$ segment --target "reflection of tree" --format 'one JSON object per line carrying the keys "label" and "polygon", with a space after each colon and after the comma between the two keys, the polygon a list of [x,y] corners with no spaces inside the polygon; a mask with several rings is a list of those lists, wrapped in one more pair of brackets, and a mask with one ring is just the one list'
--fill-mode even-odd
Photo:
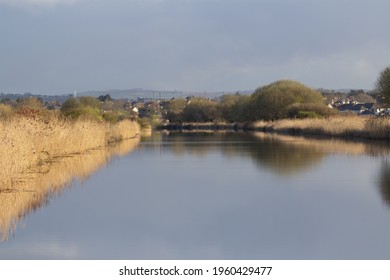
{"label": "reflection of tree", "polygon": [[241,157],[243,156],[251,158],[259,165],[264,168],[268,168],[281,174],[292,174],[306,169],[312,167],[315,162],[319,162],[323,157],[325,153],[311,146],[297,146],[289,142],[284,141],[274,137],[270,138],[260,138],[248,133],[205,133],[201,134],[197,133],[172,133],[166,139],[169,144],[167,148],[176,154],[180,154],[189,153],[195,155],[203,156],[214,150],[220,150],[225,156],[232,157]]}
{"label": "reflection of tree", "polygon": [[126,154],[133,150],[139,144],[139,139],[129,139],[109,146],[105,149],[95,150],[82,154],[65,157],[36,167],[22,174],[15,174],[11,179],[12,185],[6,186],[0,186],[0,241],[8,239],[8,234],[14,231],[19,220],[28,214],[45,205],[51,197],[60,193],[75,178],[82,180],[86,178],[109,161],[111,157]]}
{"label": "reflection of tree", "polygon": [[382,197],[385,202],[390,206],[390,164],[388,160],[384,160],[382,164],[380,173],[379,186]]}
{"label": "reflection of tree", "polygon": [[177,133],[175,132],[168,135],[162,135],[160,139],[166,145],[165,148],[177,155],[189,154],[203,156],[214,150],[221,151],[225,157],[247,157],[252,159],[262,168],[266,168],[283,175],[291,175],[311,168],[318,163],[328,154],[368,155],[373,156],[385,155],[390,153],[390,147],[385,143],[372,141],[368,143],[363,142],[329,139],[311,139],[302,137],[265,133],[199,133],[195,132],[183,133]]}
{"label": "reflection of tree", "polygon": [[298,145],[293,142],[286,142],[274,137],[272,138],[256,138],[256,140],[250,148],[251,150],[248,154],[254,161],[262,167],[268,168],[282,175],[291,175],[311,168],[322,160],[325,155],[323,151],[319,150],[312,146],[306,146]]}
{"label": "reflection of tree", "polygon": [[163,141],[167,146],[166,148],[175,154],[178,155],[190,154],[196,156],[205,156],[213,150],[220,149],[218,148],[223,142],[224,136],[219,133],[203,133],[195,132],[193,133],[172,133],[168,136],[162,137]]}

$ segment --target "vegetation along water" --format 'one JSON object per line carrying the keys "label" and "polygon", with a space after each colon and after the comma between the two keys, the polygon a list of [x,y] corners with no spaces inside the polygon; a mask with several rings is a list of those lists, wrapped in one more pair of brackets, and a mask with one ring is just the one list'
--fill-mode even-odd
{"label": "vegetation along water", "polygon": [[[137,165],[138,172],[121,178],[115,190],[121,192],[119,188],[131,181],[138,186],[143,184],[143,178],[136,180],[137,175],[150,173],[158,180],[145,183],[151,194],[159,192],[156,187],[165,175],[178,179],[179,185],[168,183],[165,187],[176,193],[173,201],[167,200],[166,221],[175,228],[179,243],[187,235],[197,239],[188,232],[181,234],[180,228],[192,226],[174,214],[182,206],[192,220],[207,219],[188,198],[183,188],[189,177],[195,183],[188,185],[188,193],[193,193],[201,207],[207,208],[216,227],[216,236],[222,236],[217,228],[235,231],[229,224],[217,219],[229,212],[234,217],[235,209],[226,206],[221,199],[220,207],[228,212],[221,212],[212,206],[211,200],[201,201],[200,196],[209,192],[215,198],[226,191],[221,189],[227,184],[227,190],[242,208],[236,213],[255,218],[254,212],[270,211],[270,217],[277,209],[259,208],[253,201],[248,204],[251,208],[244,207],[249,200],[229,184],[215,166],[223,166],[219,158],[224,157],[231,159],[224,168],[228,170],[236,170],[242,158],[248,170],[240,169],[247,178],[228,177],[231,182],[240,179],[246,182],[243,192],[257,197],[269,195],[267,187],[255,188],[261,173],[275,186],[285,185],[283,176],[289,176],[319,163],[330,154],[357,154],[362,163],[357,169],[368,166],[372,156],[380,155],[387,159],[387,145],[336,142],[332,141],[319,144],[306,139],[268,134],[258,132],[280,132],[286,134],[306,134],[369,139],[390,139],[390,121],[387,115],[390,92],[390,71],[387,67],[379,76],[375,92],[365,97],[375,102],[366,102],[360,111],[344,110],[347,106],[336,96],[328,96],[295,81],[283,80],[260,87],[251,95],[231,94],[212,99],[192,96],[185,98],[153,101],[148,104],[114,100],[109,97],[100,98],[88,97],[70,98],[58,107],[45,105],[39,98],[31,97],[15,100],[2,100],[0,104],[0,238],[5,242],[25,216],[46,204],[50,198],[59,194],[76,178],[83,180],[119,154],[132,162],[132,166],[125,165],[129,170]],[[154,237],[144,242],[153,241],[161,252],[137,253],[129,257],[155,257],[214,258],[277,258],[290,257],[293,250],[281,251],[272,255],[270,249],[265,256],[260,254],[261,243],[252,252],[250,248],[244,253],[228,245],[230,241],[237,242],[232,234],[225,243],[216,242],[211,231],[201,238],[212,247],[198,247],[199,251],[190,252],[193,248],[185,248],[183,244],[171,244],[164,234],[170,231],[147,214],[141,219],[150,221],[149,226],[158,228],[163,240]],[[164,130],[192,130],[211,131],[244,130],[258,133],[232,135],[228,133],[214,134],[171,134],[165,131],[154,135],[150,140],[140,138],[141,132],[152,126]],[[388,162],[375,159],[373,163],[381,166],[378,184],[383,201],[388,204]],[[302,251],[294,257],[350,257],[354,255],[336,253],[320,248],[316,254],[311,247],[308,252]],[[358,252],[360,257],[387,257],[386,253],[381,251],[377,254],[368,249]],[[136,155],[127,158],[127,154],[134,149],[150,160],[142,165],[142,159],[135,160]],[[262,168],[255,172],[247,160],[247,156]],[[205,157],[204,165],[209,169],[195,168],[193,161],[200,167],[199,157]],[[363,189],[361,193],[369,193],[372,199],[369,203],[378,206],[371,190]],[[331,176],[336,170],[315,169],[318,176],[323,172]],[[331,180],[325,177],[319,192],[324,191]],[[287,241],[285,245],[293,246],[291,242],[299,242],[298,235]],[[171,167],[160,173],[158,154],[162,165]],[[381,217],[387,217],[389,211],[376,209]],[[174,170],[181,164],[188,169],[179,171],[184,177]],[[345,156],[333,164],[345,166]],[[258,233],[262,225],[256,223],[251,230]],[[267,170],[278,171],[278,178],[273,178]],[[345,185],[349,194],[351,185],[344,182],[336,185]],[[363,188],[376,184],[365,180]],[[296,202],[300,201],[298,192],[293,191]],[[346,218],[356,219],[355,215],[344,213]],[[272,193],[276,198],[284,200],[280,193]],[[112,254],[113,258],[123,256],[128,257],[117,252]],[[319,177],[315,177],[312,185],[319,184]],[[349,104],[357,105],[357,100],[348,100]],[[207,228],[205,224],[199,224],[198,230]],[[90,257],[94,254],[80,255],[74,257]],[[136,189],[143,198],[144,190]],[[350,235],[348,229],[341,234]],[[183,161],[176,160],[180,156],[184,157]],[[142,208],[130,208],[136,212]],[[272,230],[265,238],[271,238]],[[192,154],[187,162],[187,153]],[[249,226],[244,219],[243,226]],[[382,232],[389,232],[386,226]],[[347,243],[345,249],[352,249]],[[134,196],[126,191],[126,196]],[[305,221],[297,219],[298,224]],[[238,236],[246,235],[240,231]],[[200,187],[201,193],[194,188]],[[110,197],[104,192],[103,197]],[[216,185],[211,187],[209,181]]]}

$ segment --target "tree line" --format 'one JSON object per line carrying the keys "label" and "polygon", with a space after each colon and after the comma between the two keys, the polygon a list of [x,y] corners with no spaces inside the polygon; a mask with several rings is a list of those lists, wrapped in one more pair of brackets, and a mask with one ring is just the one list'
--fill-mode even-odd
{"label": "tree line", "polygon": [[[336,110],[329,108],[326,104],[324,96],[318,91],[308,87],[296,81],[288,80],[280,80],[265,86],[259,87],[252,95],[232,94],[224,95],[215,100],[198,97],[178,98],[162,102],[161,107],[162,118],[172,123],[193,122],[251,122],[259,120],[274,120],[286,118],[322,118],[337,114]],[[90,97],[70,98],[62,104],[60,112],[63,116],[74,119],[82,117],[103,121],[116,122],[128,118],[133,119],[137,117],[126,102],[113,100],[110,96],[102,96],[98,98]],[[41,114],[44,106],[42,100],[33,97],[19,99],[13,103],[0,101],[0,119],[8,118],[14,114],[29,115]],[[390,67],[386,67],[380,74],[376,82],[375,93],[384,104],[390,105]],[[157,112],[151,112],[152,116]]]}
{"label": "tree line", "polygon": [[[164,112],[163,117],[171,122],[215,122],[219,121],[234,122],[250,122],[260,120],[274,120],[286,118],[322,118],[337,114],[338,111],[328,107],[322,94],[318,91],[308,87],[296,81],[288,80],[281,80],[259,88],[251,95],[233,94],[224,95],[217,100],[212,100],[199,97],[188,98],[186,99],[181,98],[168,101],[164,105]],[[390,106],[390,65],[380,72],[376,82],[373,96],[365,96],[374,101],[374,98],[385,105]]]}
{"label": "tree line", "polygon": [[249,122],[259,120],[273,120],[285,118],[313,118],[330,116],[336,112],[327,106],[321,93],[298,82],[289,80],[282,80],[259,88],[252,95],[243,95],[238,93],[223,95],[217,100],[213,100],[200,97],[184,98],[175,99],[168,101],[163,104],[164,112],[163,117],[171,122],[215,122],[219,121],[234,122]]}
{"label": "tree line", "polygon": [[135,119],[136,115],[131,111],[128,103],[121,100],[114,100],[109,96],[102,96],[98,98],[87,96],[77,97],[79,98],[71,97],[69,98],[61,105],[59,110],[55,110],[55,106],[44,104],[42,99],[32,96],[15,100],[0,100],[0,120],[5,120],[16,116],[29,117],[35,117],[48,118],[56,116],[60,116],[72,120],[76,120],[81,118],[104,122],[116,123],[125,119]]}

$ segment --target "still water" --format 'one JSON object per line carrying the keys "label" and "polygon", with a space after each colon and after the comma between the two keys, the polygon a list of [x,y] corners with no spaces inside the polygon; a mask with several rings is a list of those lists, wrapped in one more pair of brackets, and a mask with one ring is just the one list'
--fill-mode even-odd
{"label": "still water", "polygon": [[[390,150],[388,144],[369,144],[331,140],[317,140],[262,134],[217,133],[213,134],[156,134],[121,152],[108,156],[101,151],[91,158],[76,159],[76,163],[101,164],[92,168],[76,166],[76,170],[89,169],[82,175],[72,175],[68,183],[60,182],[61,189],[52,186],[38,203],[28,203],[30,209],[13,209],[15,202],[0,206],[2,237],[0,244],[0,259],[390,259]],[[61,178],[71,172],[61,167],[56,171]],[[9,193],[0,193],[0,201],[10,201]],[[54,175],[45,181],[56,180]]]}

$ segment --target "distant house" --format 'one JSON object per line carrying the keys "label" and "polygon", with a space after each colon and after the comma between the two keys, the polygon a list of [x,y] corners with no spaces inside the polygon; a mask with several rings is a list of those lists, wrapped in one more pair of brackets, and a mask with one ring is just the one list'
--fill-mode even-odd
{"label": "distant house", "polygon": [[373,104],[362,104],[348,103],[346,104],[342,104],[336,107],[340,112],[351,112],[357,114],[361,114],[366,111],[369,111]]}
{"label": "distant house", "polygon": [[346,103],[342,102],[335,102],[332,107],[343,113],[345,113],[349,112],[354,113],[358,115],[390,115],[390,109],[384,107],[375,103],[364,103],[350,102]]}

